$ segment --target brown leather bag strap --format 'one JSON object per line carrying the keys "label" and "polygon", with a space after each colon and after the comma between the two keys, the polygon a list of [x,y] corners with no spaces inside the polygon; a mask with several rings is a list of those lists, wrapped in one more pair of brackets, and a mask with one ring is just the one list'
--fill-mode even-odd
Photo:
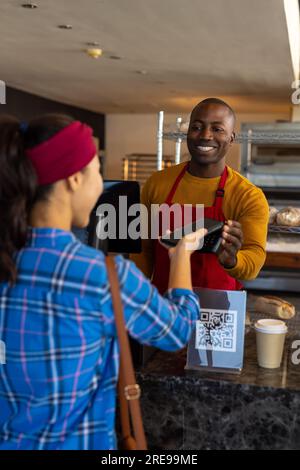
{"label": "brown leather bag strap", "polygon": [[132,436],[132,432],[131,428],[129,408],[128,403],[125,397],[124,390],[125,385],[124,385],[122,370],[120,369],[119,379],[118,384],[119,408],[120,421],[121,425],[121,433],[120,448],[123,450],[137,450],[137,444],[136,439]]}
{"label": "brown leather bag strap", "polygon": [[120,418],[122,434],[122,439],[123,441],[127,439],[131,436],[131,427],[130,422],[129,409],[127,401],[125,397],[124,390],[125,386],[123,378],[123,374],[121,369],[120,367],[118,386],[119,403],[120,411]]}
{"label": "brown leather bag strap", "polygon": [[124,319],[122,302],[120,294],[119,282],[113,258],[106,256],[106,263],[110,285],[112,300],[115,316],[116,326],[120,349],[120,381],[119,381],[121,417],[122,433],[125,440],[130,434],[130,423],[128,413],[128,405],[130,413],[134,434],[137,445],[137,450],[147,450],[147,447],[139,401],[140,394],[140,390],[139,386],[136,382],[133,366],[130,347]]}

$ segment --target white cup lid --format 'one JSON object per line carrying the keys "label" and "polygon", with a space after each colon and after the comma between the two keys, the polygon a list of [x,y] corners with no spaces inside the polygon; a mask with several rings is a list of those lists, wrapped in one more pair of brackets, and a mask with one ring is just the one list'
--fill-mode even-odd
{"label": "white cup lid", "polygon": [[258,320],[255,324],[255,328],[256,330],[264,333],[275,334],[279,334],[286,333],[287,331],[287,327],[284,321],[273,319],[260,319],[262,320]]}

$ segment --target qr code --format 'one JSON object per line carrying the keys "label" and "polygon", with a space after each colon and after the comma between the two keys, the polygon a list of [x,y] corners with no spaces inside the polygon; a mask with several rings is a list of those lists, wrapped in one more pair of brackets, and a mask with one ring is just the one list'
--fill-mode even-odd
{"label": "qr code", "polygon": [[236,352],[237,319],[237,311],[220,310],[212,309],[201,309],[201,314],[200,319],[196,323],[196,342],[195,347],[196,349],[218,351]]}

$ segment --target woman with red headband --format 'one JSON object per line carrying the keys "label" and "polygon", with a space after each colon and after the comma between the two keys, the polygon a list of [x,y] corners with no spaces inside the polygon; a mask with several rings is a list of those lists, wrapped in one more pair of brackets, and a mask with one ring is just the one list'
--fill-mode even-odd
{"label": "woman with red headband", "polygon": [[[99,251],[81,244],[71,232],[71,226],[84,227],[88,224],[90,214],[102,190],[102,180],[99,170],[99,162],[89,127],[67,116],[59,115],[45,115],[30,122],[28,126],[21,125],[14,117],[0,118],[0,340],[5,356],[0,363],[0,449],[114,449],[116,445],[114,426],[116,391],[119,362],[119,350],[104,255]],[[199,311],[198,301],[191,288],[190,255],[185,237],[170,253],[171,263],[169,289],[163,298],[133,263],[118,255],[116,262],[126,325],[130,335],[142,343],[168,350],[180,349],[186,344]],[[196,237],[201,238],[204,234],[199,230]]]}

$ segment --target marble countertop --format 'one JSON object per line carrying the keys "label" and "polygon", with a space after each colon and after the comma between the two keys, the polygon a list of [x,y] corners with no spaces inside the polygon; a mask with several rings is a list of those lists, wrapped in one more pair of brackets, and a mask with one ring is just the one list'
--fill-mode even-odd
{"label": "marble countertop", "polygon": [[289,325],[289,333],[286,339],[282,363],[279,369],[263,369],[258,366],[256,358],[256,344],[253,323],[256,319],[251,313],[251,297],[248,304],[252,326],[246,328],[244,356],[244,366],[240,373],[200,371],[188,371],[184,369],[186,362],[186,349],[174,353],[164,352],[156,350],[145,366],[137,371],[137,380],[142,389],[141,403],[143,412],[143,418],[150,449],[180,449],[185,450],[198,449],[261,449],[265,450],[286,449],[300,449],[300,365],[295,365],[291,362],[292,344],[295,339],[300,339],[299,316],[300,299],[284,295],[285,299],[295,304],[297,309],[297,315]]}
{"label": "marble countertop", "polygon": [[192,371],[184,369],[186,362],[186,349],[174,353],[170,353],[161,351],[156,351],[150,359],[145,367],[141,368],[138,372],[139,377],[143,380],[155,379],[157,381],[184,382],[192,384],[196,386],[202,384],[206,381],[228,382],[233,384],[244,385],[250,385],[268,388],[277,388],[292,390],[300,392],[300,365],[294,365],[291,361],[291,355],[293,352],[291,345],[295,337],[291,336],[287,337],[285,347],[282,363],[280,369],[265,369],[258,366],[256,358],[256,352],[255,333],[251,331],[246,334],[245,341],[244,364],[242,371],[239,373],[217,373],[209,371]]}

